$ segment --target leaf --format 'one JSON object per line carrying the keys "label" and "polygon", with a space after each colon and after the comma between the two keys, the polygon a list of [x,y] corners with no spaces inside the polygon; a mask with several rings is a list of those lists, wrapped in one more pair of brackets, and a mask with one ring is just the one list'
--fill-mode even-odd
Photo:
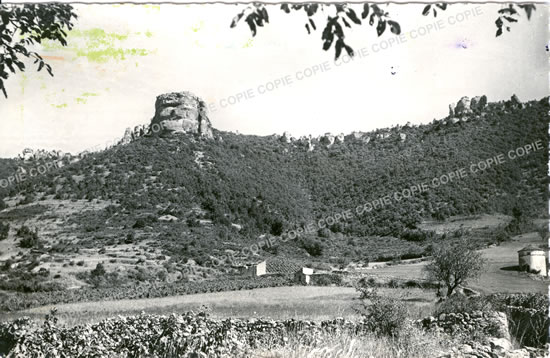
{"label": "leaf", "polygon": [[262,7],[262,9],[260,11],[266,23],[269,23],[269,16],[267,11],[265,7]]}
{"label": "leaf", "polygon": [[3,80],[0,79],[0,91],[1,89],[3,93],[6,99],[7,97],[8,99],[7,93],[3,84]]}
{"label": "leaf", "polygon": [[361,15],[362,19],[364,19],[368,16],[369,12],[369,4],[367,3],[366,2],[363,6],[363,11]]}
{"label": "leaf", "polygon": [[435,8],[433,11],[434,19],[437,15],[437,11]]}
{"label": "leaf", "polygon": [[446,3],[442,3],[440,4],[436,4],[436,6],[442,10],[446,10],[447,6],[447,4]]}
{"label": "leaf", "polygon": [[384,32],[386,28],[386,21],[384,20],[379,20],[377,27],[377,32],[378,36],[381,36]]}
{"label": "leaf", "polygon": [[308,17],[310,17],[312,16],[317,12],[318,8],[318,4],[310,4],[312,5],[308,5],[305,9],[307,13]]}
{"label": "leaf", "polygon": [[342,18],[343,22],[346,27],[351,28],[350,24],[349,24],[345,18]]}
{"label": "leaf", "polygon": [[336,21],[334,23],[335,28],[335,32],[336,34],[339,38],[343,38],[344,37],[344,33],[342,28],[340,24]]}
{"label": "leaf", "polygon": [[2,19],[2,23],[6,25],[9,23],[9,13],[7,12],[0,12],[0,18]]}
{"label": "leaf", "polygon": [[510,15],[517,14],[517,12],[514,7],[510,7],[508,8],[504,8],[499,10],[498,13],[501,14],[509,13]]}
{"label": "leaf", "polygon": [[325,51],[329,49],[330,48],[333,41],[334,37],[333,33],[331,31],[328,36],[323,45],[323,48]]}
{"label": "leaf", "polygon": [[345,44],[344,43],[344,47],[347,53],[350,57],[353,57],[354,55],[354,50],[349,46]]}
{"label": "leaf", "polygon": [[309,26],[309,24],[305,24],[305,27],[309,35],[311,32]]}
{"label": "leaf", "polygon": [[40,72],[44,66],[44,62],[42,60],[40,63],[37,71]]}
{"label": "leaf", "polygon": [[15,73],[15,70],[12,65],[12,60],[10,58],[6,58],[5,61],[5,63],[8,67],[12,73]]}
{"label": "leaf", "polygon": [[340,57],[343,46],[344,46],[343,41],[341,38],[339,39],[338,39],[335,45],[335,60],[339,60],[337,59]]}
{"label": "leaf", "polygon": [[502,28],[503,23],[502,19],[499,17],[495,22],[496,26],[500,28],[501,26]]}
{"label": "leaf", "polygon": [[389,23],[391,32],[397,35],[398,35],[401,33],[401,29],[399,24],[397,22],[390,20],[388,20],[388,25]]}
{"label": "leaf", "polygon": [[350,8],[348,8],[346,14],[350,20],[356,24],[360,25],[361,23],[361,21],[357,16],[354,10]]}
{"label": "leaf", "polygon": [[25,65],[21,61],[15,60],[14,59],[14,63],[18,68],[22,73],[25,69]]}
{"label": "leaf", "polygon": [[242,11],[233,18],[233,21],[231,21],[231,25],[229,25],[229,29],[230,27],[231,29],[235,27],[239,21],[243,16],[244,15],[244,11]]}
{"label": "leaf", "polygon": [[422,13],[423,16],[427,16],[428,15],[431,8],[431,5],[426,5],[423,10]]}
{"label": "leaf", "polygon": [[532,12],[536,10],[536,6],[533,4],[528,4],[530,5],[526,5],[525,9],[528,19],[529,20],[530,20],[532,13]]}
{"label": "leaf", "polygon": [[503,31],[502,33],[502,28],[498,28],[497,32],[496,33],[496,37],[500,36],[501,34],[502,36]]}
{"label": "leaf", "polygon": [[332,27],[333,23],[331,18],[329,16],[329,21],[328,19],[327,24],[324,29],[322,35],[322,39],[326,40],[328,37],[332,32]]}
{"label": "leaf", "polygon": [[253,36],[257,35],[256,34],[256,25],[254,24],[253,17],[249,16],[246,19],[247,24],[248,24]]}
{"label": "leaf", "polygon": [[374,23],[375,13],[372,13],[369,20],[369,24],[371,27]]}
{"label": "leaf", "polygon": [[533,11],[536,10],[536,6],[532,4],[527,4],[523,5],[517,5],[521,8],[523,8],[526,13],[528,20],[530,20],[531,16]]}
{"label": "leaf", "polygon": [[508,16],[504,16],[505,19],[509,22],[518,22],[518,20],[512,17]]}
{"label": "leaf", "polygon": [[283,4],[282,3],[281,8],[284,12],[288,14],[289,12],[290,14],[290,11],[289,4]]}
{"label": "leaf", "polygon": [[309,19],[309,23],[310,23],[312,28],[314,29],[312,30],[316,30],[316,26],[313,20],[314,19]]}

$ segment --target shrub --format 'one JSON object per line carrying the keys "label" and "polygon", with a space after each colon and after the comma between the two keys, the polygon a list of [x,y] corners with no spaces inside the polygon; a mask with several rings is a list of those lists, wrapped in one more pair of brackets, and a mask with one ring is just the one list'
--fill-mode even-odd
{"label": "shrub", "polygon": [[134,232],[129,232],[131,233],[128,233],[124,241],[125,244],[130,244],[134,242],[135,240],[135,236]]}
{"label": "shrub", "polygon": [[3,224],[1,221],[0,224],[0,241],[3,240],[7,239],[10,227],[9,223],[7,224]]}
{"label": "shrub", "polygon": [[322,286],[336,285],[340,285],[342,282],[342,277],[341,275],[333,274],[316,274],[318,275],[313,275],[311,276],[312,284]]}
{"label": "shrub", "polygon": [[40,248],[43,246],[41,242],[37,237],[33,236],[28,236],[30,237],[25,237],[20,240],[19,245],[22,248]]}
{"label": "shrub", "polygon": [[283,233],[283,229],[284,225],[282,221],[278,220],[276,220],[272,223],[271,224],[270,233],[275,236],[279,236]]}
{"label": "shrub", "polygon": [[394,337],[397,337],[401,335],[405,332],[408,323],[407,319],[409,315],[408,309],[404,303],[395,298],[382,296],[376,294],[370,297],[370,304],[365,304],[363,301],[363,308],[361,314],[363,317],[363,321],[367,329],[378,335]]}
{"label": "shrub", "polygon": [[143,228],[153,223],[157,222],[157,218],[155,216],[151,215],[146,215],[146,216],[138,218],[135,223],[134,222],[133,228]]}
{"label": "shrub", "polygon": [[309,255],[317,257],[322,255],[324,246],[319,241],[312,239],[307,239],[302,241],[302,246],[306,251]]}
{"label": "shrub", "polygon": [[96,266],[90,273],[92,277],[100,277],[105,275],[106,271],[104,267],[103,263],[98,263]]}

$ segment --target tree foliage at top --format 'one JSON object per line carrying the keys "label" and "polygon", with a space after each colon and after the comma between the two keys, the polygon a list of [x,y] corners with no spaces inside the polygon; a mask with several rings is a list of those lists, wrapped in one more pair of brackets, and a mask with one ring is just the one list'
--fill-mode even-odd
{"label": "tree foliage at top", "polygon": [[23,58],[33,58],[39,72],[44,68],[53,77],[52,69],[37,52],[32,50],[33,46],[45,40],[57,41],[65,47],[67,34],[73,27],[72,21],[77,18],[72,5],[51,3],[47,4],[0,5],[0,89],[7,98],[7,91],[3,82],[9,78],[10,73],[15,74],[17,70],[22,72],[26,69]]}
{"label": "tree foliage at top", "polygon": [[[389,13],[378,4],[365,3],[359,8],[354,9],[353,5],[344,3],[328,4],[311,3],[307,4],[296,4],[282,3],[279,8],[286,13],[304,11],[307,16],[305,27],[309,35],[318,29],[314,19],[315,14],[327,12],[325,27],[322,32],[323,50],[328,51],[334,43],[335,60],[340,57],[344,49],[350,57],[354,56],[354,49],[345,42],[345,28],[352,28],[352,24],[361,26],[366,23],[376,29],[377,36],[381,36],[389,28],[392,34],[401,35],[401,25],[396,21],[391,19]],[[259,27],[269,23],[269,15],[265,5],[260,3],[255,3],[246,7],[235,16],[230,24],[231,28],[235,28],[242,18],[247,23],[253,36],[256,36]],[[536,8],[534,4],[510,4],[506,7],[498,11],[498,17],[495,23],[497,27],[496,37],[502,35],[502,29],[510,30],[510,24],[518,21],[519,14],[517,8],[524,10],[529,21]],[[422,15],[427,16],[431,14],[436,18],[438,11],[445,11],[448,7],[447,3],[427,4],[423,9]]]}

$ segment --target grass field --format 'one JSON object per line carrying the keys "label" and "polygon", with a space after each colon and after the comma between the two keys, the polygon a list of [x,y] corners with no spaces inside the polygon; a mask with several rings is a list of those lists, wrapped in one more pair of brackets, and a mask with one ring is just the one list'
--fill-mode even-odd
{"label": "grass field", "polygon": [[[207,305],[212,311],[212,316],[218,318],[229,318],[269,317],[275,319],[286,319],[290,318],[316,320],[332,319],[336,317],[342,317],[352,319],[358,317],[353,308],[359,304],[358,298],[359,294],[354,288],[344,287],[328,287],[294,286],[292,287],[279,287],[227,292],[210,293],[147,299],[90,302],[57,305],[58,313],[61,322],[71,325],[87,322],[96,322],[103,318],[115,315],[124,315],[137,314],[141,312],[160,314],[169,314],[175,312],[182,312],[197,309],[202,305]],[[402,295],[404,300],[410,303],[413,315],[420,317],[430,310],[435,297],[434,291],[415,289],[382,289],[380,293],[396,297]],[[0,315],[0,321],[25,316],[38,319],[42,319],[55,306],[43,306],[19,312]]]}
{"label": "grass field", "polygon": [[[487,269],[476,281],[472,281],[468,286],[483,293],[510,292],[537,292],[548,293],[548,281],[535,280],[522,273],[513,270],[512,268],[518,264],[518,256],[517,251],[529,244],[541,244],[542,242],[537,233],[530,233],[514,237],[510,242],[482,250],[483,255],[487,259],[488,263]],[[377,269],[369,270],[368,274],[376,276],[390,276],[405,279],[417,279],[423,277],[423,269],[427,262],[402,265],[388,266]]]}

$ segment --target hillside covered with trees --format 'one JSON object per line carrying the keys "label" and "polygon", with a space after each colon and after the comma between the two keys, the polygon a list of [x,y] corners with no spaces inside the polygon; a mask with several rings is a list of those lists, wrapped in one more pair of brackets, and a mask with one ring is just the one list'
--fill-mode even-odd
{"label": "hillside covered with trees", "polygon": [[[433,234],[420,231],[418,225],[424,220],[443,220],[452,216],[498,213],[519,217],[541,217],[547,214],[548,131],[547,126],[548,99],[518,105],[507,103],[489,104],[486,111],[453,121],[449,118],[418,126],[399,126],[362,134],[361,138],[351,135],[329,146],[318,143],[311,152],[298,140],[286,142],[278,136],[251,136],[215,131],[215,139],[202,139],[190,135],[146,136],[130,143],[89,155],[79,161],[0,190],[0,196],[17,199],[18,204],[41,203],[44,199],[67,200],[107,201],[111,204],[100,210],[73,213],[71,221],[79,227],[78,238],[89,245],[98,246],[125,238],[131,241],[154,239],[173,256],[192,259],[207,264],[209,255],[221,255],[225,249],[237,249],[255,241],[263,234],[279,236],[284,232],[348,210],[355,212],[352,217],[335,223],[280,247],[266,249],[265,255],[343,256],[376,259],[419,256],[424,253]],[[390,195],[391,202],[357,216],[356,208]],[[2,177],[10,176],[18,166],[30,166],[15,160],[2,160]],[[445,183],[432,181],[464,167],[468,175]],[[509,152],[536,142],[544,147],[523,156]],[[430,189],[404,198],[403,190],[426,182]],[[484,167],[477,164],[502,154],[504,162]],[[158,221],[159,217],[168,215],[175,218],[169,223]],[[397,201],[394,192],[401,193]]]}

